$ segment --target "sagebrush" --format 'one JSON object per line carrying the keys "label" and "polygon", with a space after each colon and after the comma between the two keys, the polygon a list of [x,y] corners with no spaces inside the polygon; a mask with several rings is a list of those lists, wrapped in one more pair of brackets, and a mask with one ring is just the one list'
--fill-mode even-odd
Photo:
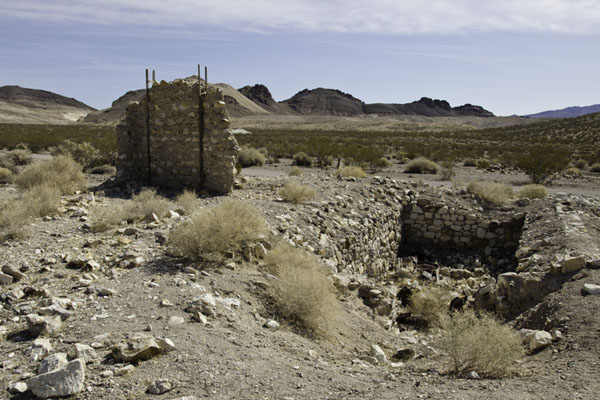
{"label": "sagebrush", "polygon": [[420,157],[410,161],[406,166],[405,173],[433,174],[437,174],[440,170],[440,166],[434,162],[424,157]]}
{"label": "sagebrush", "polygon": [[340,308],[328,270],[320,263],[316,256],[304,251],[285,244],[280,244],[267,254],[265,261],[265,266],[270,273],[279,278],[271,289],[271,293],[274,299],[278,315],[291,323],[303,333],[325,337],[330,337],[337,332],[339,321]]}
{"label": "sagebrush", "polygon": [[265,155],[257,149],[251,147],[243,146],[238,154],[238,162],[244,167],[256,166],[260,166],[264,165],[265,161]]}
{"label": "sagebrush", "polygon": [[86,187],[86,179],[82,171],[82,167],[78,164],[69,156],[60,155],[48,161],[35,163],[28,166],[16,177],[15,181],[18,187],[22,189],[28,189],[38,185],[44,184],[56,187],[62,194],[71,194]]}
{"label": "sagebrush", "polygon": [[410,310],[411,314],[417,315],[426,320],[429,326],[437,326],[439,323],[442,316],[448,313],[450,300],[451,300],[450,295],[448,291],[438,286],[425,286],[420,290],[414,292],[410,299]]}
{"label": "sagebrush", "polygon": [[523,198],[536,199],[543,198],[547,196],[547,191],[546,187],[542,185],[531,184],[523,187],[517,193],[517,198]]}
{"label": "sagebrush", "polygon": [[493,204],[502,204],[509,200],[513,197],[514,193],[513,189],[506,185],[494,182],[484,181],[472,181],[467,186],[467,191],[475,195],[486,202]]}
{"label": "sagebrush", "polygon": [[526,354],[520,337],[517,332],[502,323],[493,315],[486,313],[477,314],[471,310],[467,310],[446,315],[440,319],[440,337],[436,344],[437,348],[448,354],[451,360],[451,370],[456,374],[463,374],[473,371],[484,377],[498,378],[511,375],[517,371],[520,359]]}
{"label": "sagebrush", "polygon": [[346,166],[342,168],[337,170],[336,173],[337,176],[347,178],[345,177],[361,178],[365,178],[366,174],[362,168],[358,166]]}
{"label": "sagebrush", "polygon": [[286,201],[295,204],[304,203],[313,200],[316,194],[316,190],[311,186],[301,184],[298,182],[289,182],[282,187],[279,191],[279,195]]}
{"label": "sagebrush", "polygon": [[183,257],[196,260],[201,259],[208,259],[212,260],[219,259],[228,251],[239,251],[245,241],[256,240],[268,233],[268,226],[263,218],[255,208],[246,202],[239,200],[228,199],[218,206],[203,210],[197,213],[188,221],[174,228],[169,235],[169,244],[174,254]]}

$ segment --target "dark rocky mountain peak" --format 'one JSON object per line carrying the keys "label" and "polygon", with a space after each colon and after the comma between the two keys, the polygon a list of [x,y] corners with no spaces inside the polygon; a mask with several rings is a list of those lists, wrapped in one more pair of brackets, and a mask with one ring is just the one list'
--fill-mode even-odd
{"label": "dark rocky mountain peak", "polygon": [[237,90],[248,98],[257,103],[269,106],[275,105],[276,103],[272,96],[270,91],[265,85],[261,84],[256,84],[252,86],[247,85]]}

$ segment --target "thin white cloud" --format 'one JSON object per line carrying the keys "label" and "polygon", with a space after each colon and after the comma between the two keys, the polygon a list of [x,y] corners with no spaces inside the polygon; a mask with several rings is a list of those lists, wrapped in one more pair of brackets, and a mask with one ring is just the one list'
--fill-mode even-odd
{"label": "thin white cloud", "polygon": [[269,32],[284,30],[295,32],[345,32],[391,34],[422,34],[501,31],[536,32],[600,33],[600,0],[348,0],[101,0],[90,1],[60,0],[21,0],[0,2],[0,16],[27,20],[74,21],[115,25],[126,24],[203,29],[211,27],[234,30]]}

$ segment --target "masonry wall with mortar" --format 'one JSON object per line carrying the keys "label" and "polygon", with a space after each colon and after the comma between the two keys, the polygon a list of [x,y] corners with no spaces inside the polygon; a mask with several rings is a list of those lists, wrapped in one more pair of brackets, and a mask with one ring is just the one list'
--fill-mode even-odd
{"label": "masonry wall with mortar", "polygon": [[232,189],[235,173],[235,162],[239,147],[229,127],[229,121],[222,92],[218,89],[210,87],[200,93],[198,85],[183,81],[167,82],[153,83],[149,93],[149,101],[145,98],[138,103],[128,105],[126,118],[117,127],[119,153],[117,163],[117,179],[121,181],[133,180],[165,188],[179,189],[186,187],[206,190],[221,194],[227,193]]}

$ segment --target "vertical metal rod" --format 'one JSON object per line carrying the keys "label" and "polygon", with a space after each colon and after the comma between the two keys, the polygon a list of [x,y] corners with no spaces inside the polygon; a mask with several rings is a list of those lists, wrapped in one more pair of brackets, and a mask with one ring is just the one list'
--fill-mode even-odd
{"label": "vertical metal rod", "polygon": [[202,92],[202,86],[200,81],[201,77],[201,67],[198,63],[198,87],[199,111],[198,109],[199,117],[199,175],[202,188],[205,184],[205,180],[203,160],[204,156],[203,152],[204,152],[203,140],[204,136],[204,111],[203,106],[204,100],[204,96]]}
{"label": "vertical metal rod", "polygon": [[207,70],[207,66],[205,66],[205,87],[207,91],[208,89],[208,85]]}
{"label": "vertical metal rod", "polygon": [[147,153],[148,183],[151,184],[152,182],[151,164],[150,143],[150,102],[149,79],[149,71],[147,68],[145,72],[146,74],[146,117],[147,149]]}
{"label": "vertical metal rod", "polygon": [[156,82],[156,78],[155,71],[154,69],[152,72],[152,82]]}

